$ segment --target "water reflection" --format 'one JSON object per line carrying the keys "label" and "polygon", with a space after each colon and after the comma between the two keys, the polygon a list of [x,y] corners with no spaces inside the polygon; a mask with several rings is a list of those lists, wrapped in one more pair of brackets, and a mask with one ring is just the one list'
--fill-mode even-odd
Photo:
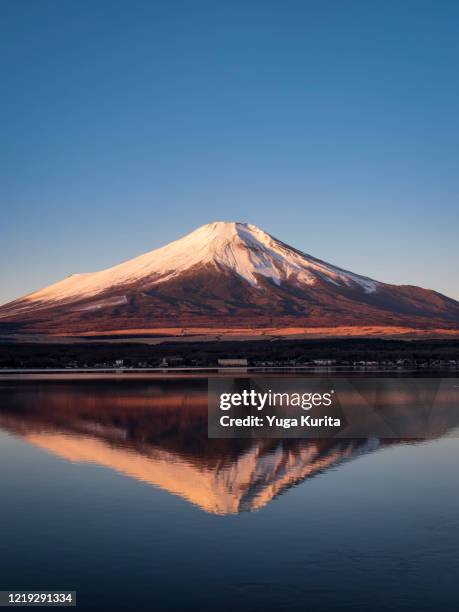
{"label": "water reflection", "polygon": [[[403,440],[363,439],[357,440],[236,439],[216,440],[207,438],[207,388],[204,380],[146,382],[123,380],[116,381],[39,382],[9,383],[0,385],[0,427],[47,451],[73,462],[92,462],[161,488],[186,499],[206,511],[222,515],[257,510],[291,487],[344,462],[382,447],[409,441]],[[450,389],[436,401],[443,432],[450,430],[459,424]],[[431,432],[432,437],[439,435],[439,429]]]}

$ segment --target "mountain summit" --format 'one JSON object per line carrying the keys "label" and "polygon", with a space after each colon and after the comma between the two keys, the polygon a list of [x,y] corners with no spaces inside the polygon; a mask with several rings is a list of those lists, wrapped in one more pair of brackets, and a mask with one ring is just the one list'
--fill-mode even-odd
{"label": "mountain summit", "polygon": [[428,327],[446,323],[453,326],[459,322],[459,303],[438,293],[412,286],[397,286],[379,282],[324,262],[287,245],[254,225],[232,222],[215,222],[200,227],[186,236],[163,247],[102,271],[75,275],[0,307],[0,325],[5,329],[64,333],[188,326],[248,327],[283,326],[401,325]]}
{"label": "mountain summit", "polygon": [[96,294],[119,285],[143,282],[153,286],[178,277],[194,268],[212,265],[219,269],[233,272],[254,286],[258,286],[260,275],[278,285],[282,282],[295,279],[298,284],[314,285],[317,278],[323,278],[334,284],[358,283],[367,292],[375,291],[376,285],[374,281],[350,273],[306,255],[282,243],[254,225],[232,222],[214,222],[200,227],[186,236],[167,245],[115,266],[95,273],[76,274],[46,288],[26,296],[27,300],[36,304],[45,301],[68,300]]}

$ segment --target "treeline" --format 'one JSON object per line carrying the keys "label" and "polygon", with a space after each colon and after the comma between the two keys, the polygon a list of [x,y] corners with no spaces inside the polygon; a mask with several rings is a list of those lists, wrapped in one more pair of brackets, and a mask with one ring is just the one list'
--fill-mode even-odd
{"label": "treeline", "polygon": [[405,360],[412,362],[423,362],[459,360],[459,342],[455,340],[417,340],[348,339],[344,340],[301,340],[192,342],[168,342],[158,345],[135,343],[120,343],[88,342],[75,344],[5,343],[0,344],[0,368],[45,368],[113,366],[122,359],[123,367],[142,367],[157,366],[167,361],[168,365],[199,366],[215,366],[219,358],[246,358],[251,365],[258,365],[262,362],[288,362],[305,363],[315,360],[334,360],[338,362],[371,361],[375,362]]}

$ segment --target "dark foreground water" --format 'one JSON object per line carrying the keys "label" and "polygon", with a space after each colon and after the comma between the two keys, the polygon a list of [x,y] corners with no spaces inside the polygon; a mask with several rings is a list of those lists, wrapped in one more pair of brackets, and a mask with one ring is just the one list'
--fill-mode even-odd
{"label": "dark foreground water", "polygon": [[398,440],[208,440],[206,380],[120,380],[30,381],[0,381],[0,590],[77,590],[79,610],[307,610],[456,611],[459,599],[459,443],[454,421],[442,437],[420,441]]}

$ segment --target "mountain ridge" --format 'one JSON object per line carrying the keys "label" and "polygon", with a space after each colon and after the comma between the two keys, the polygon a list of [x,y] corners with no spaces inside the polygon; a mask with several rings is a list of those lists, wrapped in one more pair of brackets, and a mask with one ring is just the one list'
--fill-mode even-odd
{"label": "mountain ridge", "polygon": [[0,325],[20,330],[71,333],[113,329],[191,325],[247,326],[260,327],[271,325],[335,326],[344,325],[404,325],[422,328],[448,326],[456,327],[459,323],[459,302],[437,292],[410,285],[391,285],[349,271],[316,258],[288,245],[254,225],[234,222],[214,222],[198,228],[189,234],[162,247],[101,271],[72,275],[56,283],[0,307]]}

